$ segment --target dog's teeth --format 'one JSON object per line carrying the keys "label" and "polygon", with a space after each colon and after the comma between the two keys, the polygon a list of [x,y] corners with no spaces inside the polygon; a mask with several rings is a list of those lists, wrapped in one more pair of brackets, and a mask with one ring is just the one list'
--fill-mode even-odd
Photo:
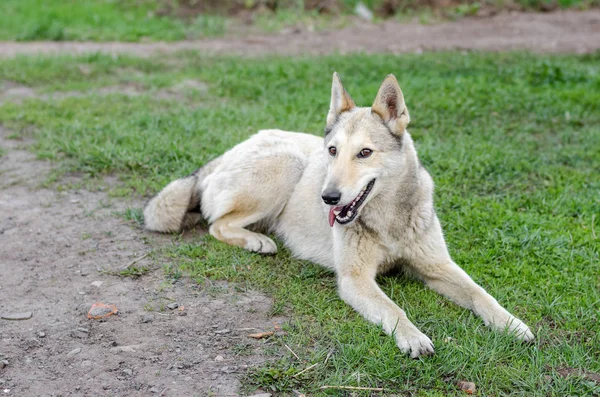
{"label": "dog's teeth", "polygon": [[354,213],[350,210],[349,212],[348,210],[347,217],[351,217],[353,214]]}

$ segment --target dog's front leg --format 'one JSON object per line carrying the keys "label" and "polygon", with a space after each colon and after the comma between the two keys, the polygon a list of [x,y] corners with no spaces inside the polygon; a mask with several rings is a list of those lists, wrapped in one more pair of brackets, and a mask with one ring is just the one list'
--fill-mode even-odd
{"label": "dog's front leg", "polygon": [[368,320],[376,324],[380,324],[388,335],[393,335],[398,346],[402,352],[407,353],[413,358],[434,353],[434,349],[432,341],[412,324],[403,310],[398,307],[380,288],[375,281],[378,265],[385,260],[385,254],[380,246],[374,242],[369,242],[367,236],[347,236],[338,237],[339,245],[336,241],[336,269],[339,292],[342,299]]}
{"label": "dog's front leg", "polygon": [[437,218],[427,237],[415,245],[411,260],[413,271],[432,289],[445,296],[459,305],[469,309],[482,318],[486,325],[501,330],[507,330],[513,333],[520,339],[527,341],[533,340],[534,336],[527,325],[510,313],[480,286],[471,279],[450,257]]}

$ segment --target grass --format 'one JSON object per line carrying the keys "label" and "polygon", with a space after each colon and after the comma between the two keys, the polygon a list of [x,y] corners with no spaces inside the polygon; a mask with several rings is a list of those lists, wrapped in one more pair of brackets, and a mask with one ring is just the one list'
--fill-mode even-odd
{"label": "grass", "polygon": [[40,40],[64,41],[63,40],[119,41],[162,40],[169,41],[199,38],[224,34],[226,27],[226,18],[216,15],[200,15],[189,21],[156,14],[161,8],[161,2],[154,0],[126,0],[122,1],[106,0],[2,0],[0,16],[0,40],[19,40],[23,41]]}
{"label": "grass", "polygon": [[[177,0],[2,0],[0,7],[0,40],[19,40],[23,41],[42,40],[61,41],[65,40],[114,41],[171,41],[224,35],[231,26],[244,24],[240,19],[225,16],[233,1],[222,2],[220,13],[188,13],[184,19],[176,17],[180,12],[165,13],[168,4],[176,4]],[[255,12],[254,23],[260,30],[268,32],[279,31],[287,27],[300,25],[315,29],[320,29],[344,26],[353,14],[353,9],[360,0],[339,0],[332,14],[319,14],[316,9],[306,9],[305,5],[323,2],[281,1],[276,12]],[[391,1],[387,0],[362,0],[371,9],[377,11],[383,8],[385,4],[395,4],[394,14],[403,20],[417,16],[421,21],[458,18],[476,14],[482,8],[492,8],[501,10],[507,7],[505,0],[473,1],[462,2],[451,6],[418,0]],[[511,3],[511,9],[516,6],[524,10],[546,10],[560,8],[583,9],[600,6],[600,0],[516,0]],[[249,13],[255,6],[266,2],[261,0],[239,0],[234,9],[248,8]],[[197,0],[178,0],[182,3],[198,4]]]}
{"label": "grass", "polygon": [[[34,149],[40,157],[54,161],[62,172],[79,172],[91,179],[108,174],[119,175],[123,184],[116,194],[151,195],[173,178],[187,174],[260,128],[275,127],[321,134],[328,104],[331,72],[337,69],[357,104],[370,104],[385,74],[395,72],[403,88],[413,121],[410,127],[421,158],[436,180],[436,206],[453,258],[508,309],[531,326],[539,338],[530,346],[484,328],[481,320],[424,287],[421,283],[396,275],[378,279],[386,293],[404,309],[416,325],[435,341],[436,356],[417,360],[405,358],[379,328],[365,321],[337,297],[333,275],[313,264],[293,259],[282,246],[277,257],[261,257],[222,244],[207,236],[163,250],[171,265],[164,268],[168,276],[184,274],[202,284],[207,279],[227,279],[242,289],[258,289],[274,296],[273,315],[287,314],[286,336],[274,340],[276,344],[287,344],[301,359],[297,360],[287,349],[275,350],[272,363],[246,373],[243,386],[290,394],[294,389],[313,395],[349,395],[337,390],[319,391],[321,385],[384,387],[387,395],[461,395],[455,385],[460,379],[475,382],[481,395],[584,396],[600,394],[600,385],[580,374],[584,371],[600,374],[600,264],[599,260],[600,206],[600,55],[574,56],[537,56],[522,54],[488,54],[358,55],[317,58],[272,58],[262,59],[210,58],[183,52],[175,57],[142,59],[96,55],[73,57],[20,57],[0,61],[0,79],[33,87],[37,92],[78,91],[81,95],[50,100],[32,99],[0,105],[0,122],[18,134],[33,134],[38,141]],[[140,95],[99,94],[98,88],[136,85]],[[171,91],[189,79],[207,83],[208,90]],[[125,216],[139,223],[140,210],[129,210]],[[300,376],[294,376],[314,363],[320,364]]]}

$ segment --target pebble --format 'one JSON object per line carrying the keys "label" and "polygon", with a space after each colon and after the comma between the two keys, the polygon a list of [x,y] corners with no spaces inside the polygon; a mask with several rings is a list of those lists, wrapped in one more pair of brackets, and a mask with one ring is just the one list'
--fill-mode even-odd
{"label": "pebble", "polygon": [[33,314],[32,312],[22,312],[20,313],[4,313],[0,315],[0,318],[7,320],[26,320],[31,318]]}
{"label": "pebble", "polygon": [[149,323],[153,321],[154,319],[154,315],[150,314],[146,314],[146,315],[141,316],[141,322],[144,323]]}
{"label": "pebble", "polygon": [[160,393],[162,389],[158,387],[154,386],[156,387],[152,387],[150,390],[151,393]]}
{"label": "pebble", "polygon": [[103,282],[104,281],[95,281],[91,283],[91,285],[98,288],[102,286]]}
{"label": "pebble", "polygon": [[214,359],[216,361],[223,361],[224,359],[225,358],[221,355],[217,355]]}
{"label": "pebble", "polygon": [[167,307],[168,308],[172,310],[174,310],[178,308],[179,307],[179,303],[178,302],[175,302],[168,304]]}
{"label": "pebble", "polygon": [[43,338],[47,335],[43,332],[41,331],[39,332],[38,333],[38,337]]}
{"label": "pebble", "polygon": [[134,353],[135,351],[135,349],[131,346],[120,346],[118,347],[114,347],[110,349],[113,352],[121,352]]}
{"label": "pebble", "polygon": [[133,376],[133,371],[130,369],[125,369],[121,372],[125,375],[130,377]]}
{"label": "pebble", "polygon": [[232,332],[228,329],[222,329],[224,330],[219,330],[213,332],[216,334],[224,334]]}
{"label": "pebble", "polygon": [[68,353],[67,352],[67,357],[72,357],[77,354],[78,354],[83,350],[80,348],[76,348],[72,350]]}
{"label": "pebble", "polygon": [[102,306],[93,306],[88,313],[93,318],[100,318],[109,315],[109,314],[114,312],[114,310],[116,310],[109,306],[110,307]]}
{"label": "pebble", "polygon": [[6,367],[7,365],[8,367],[9,362],[5,360],[1,360],[0,363],[0,369],[2,369]]}

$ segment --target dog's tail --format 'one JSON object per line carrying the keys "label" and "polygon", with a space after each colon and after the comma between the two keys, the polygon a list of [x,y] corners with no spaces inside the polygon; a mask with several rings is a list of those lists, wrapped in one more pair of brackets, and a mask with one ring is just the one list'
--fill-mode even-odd
{"label": "dog's tail", "polygon": [[207,175],[213,172],[220,162],[220,158],[216,158],[190,175],[186,177],[172,181],[155,196],[149,200],[144,209],[144,225],[147,230],[162,232],[177,232],[194,226],[202,220],[201,201],[201,183]]}

